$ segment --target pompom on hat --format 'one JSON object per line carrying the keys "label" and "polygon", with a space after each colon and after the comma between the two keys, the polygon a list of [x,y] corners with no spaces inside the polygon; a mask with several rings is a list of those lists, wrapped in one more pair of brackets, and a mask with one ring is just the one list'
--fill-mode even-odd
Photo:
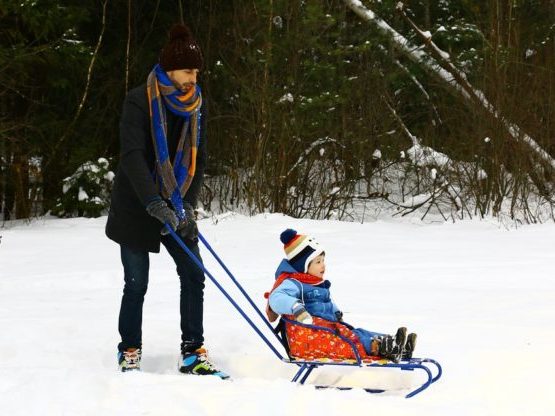
{"label": "pompom on hat", "polygon": [[170,30],[169,35],[169,40],[162,49],[159,56],[159,61],[160,65],[164,71],[168,71],[184,69],[201,69],[203,65],[203,57],[199,46],[195,40],[191,31],[188,27],[183,24],[174,24]]}
{"label": "pompom on hat", "polygon": [[311,261],[315,258],[324,253],[324,248],[312,237],[305,235],[298,234],[296,230],[292,229],[287,229],[280,234],[280,239],[283,244],[287,260],[294,269],[301,273],[307,273],[308,267]]}

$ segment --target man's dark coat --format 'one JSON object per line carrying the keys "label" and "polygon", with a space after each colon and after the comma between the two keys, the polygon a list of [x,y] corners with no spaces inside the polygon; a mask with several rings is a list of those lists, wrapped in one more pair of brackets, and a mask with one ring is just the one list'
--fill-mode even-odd
{"label": "man's dark coat", "polygon": [[[145,206],[160,194],[154,181],[155,153],[152,140],[146,83],[130,91],[125,98],[120,125],[120,159],[114,182],[108,219],[106,226],[106,235],[116,242],[136,249],[159,252],[161,223],[146,212]],[[207,160],[206,145],[206,105],[203,101],[202,112],[201,136],[198,150],[195,176],[183,200],[195,207],[200,189]],[[166,110],[168,151],[173,162],[181,130],[185,119]]]}

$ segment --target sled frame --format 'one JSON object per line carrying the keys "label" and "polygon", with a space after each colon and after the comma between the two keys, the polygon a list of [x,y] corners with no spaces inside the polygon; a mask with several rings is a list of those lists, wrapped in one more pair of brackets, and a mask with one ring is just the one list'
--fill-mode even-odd
{"label": "sled frame", "polygon": [[[313,370],[321,366],[333,365],[338,366],[363,367],[384,368],[397,368],[404,371],[421,371],[425,373],[426,377],[426,381],[421,385],[408,393],[405,397],[410,398],[426,389],[440,378],[442,374],[442,367],[437,361],[427,358],[413,358],[396,363],[380,357],[373,357],[367,361],[361,358],[356,346],[351,340],[341,335],[336,333],[330,328],[302,323],[281,317],[279,322],[274,331],[290,357],[282,360],[285,362],[298,365],[299,369],[291,381],[301,385],[303,385]],[[323,359],[306,360],[294,357],[289,354],[289,349],[286,337],[285,324],[295,325],[304,327],[319,331],[323,331],[327,332],[349,344],[356,359],[339,360]],[[362,388],[369,393],[382,393],[387,390],[382,389]],[[348,390],[352,387],[315,386],[318,388],[336,388],[342,390]],[[431,367],[434,367],[436,373],[434,377]]]}

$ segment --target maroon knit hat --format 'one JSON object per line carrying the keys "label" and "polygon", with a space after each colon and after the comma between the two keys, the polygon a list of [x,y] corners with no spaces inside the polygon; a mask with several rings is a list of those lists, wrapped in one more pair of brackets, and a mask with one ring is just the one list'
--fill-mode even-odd
{"label": "maroon knit hat", "polygon": [[169,40],[160,52],[159,62],[163,70],[168,71],[183,69],[201,69],[203,65],[203,57],[199,46],[196,42],[189,28],[183,24],[176,24],[170,29],[169,36]]}

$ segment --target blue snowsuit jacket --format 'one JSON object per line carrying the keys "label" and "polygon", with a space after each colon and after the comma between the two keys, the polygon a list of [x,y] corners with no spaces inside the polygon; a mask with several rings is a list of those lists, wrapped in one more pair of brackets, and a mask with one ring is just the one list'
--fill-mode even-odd
{"label": "blue snowsuit jacket", "polygon": [[[340,310],[331,299],[330,290],[331,283],[328,279],[318,285],[313,285],[302,283],[292,278],[288,278],[281,283],[277,288],[272,291],[269,298],[269,305],[274,312],[281,315],[293,313],[293,305],[298,302],[303,303],[308,313],[326,320],[334,322],[338,322],[336,312]],[[384,335],[379,333],[373,332],[360,328],[353,328],[350,324],[343,323],[355,332],[368,354],[371,354],[371,342],[374,337]],[[276,280],[282,273],[298,273],[285,258],[279,265],[275,273]]]}

